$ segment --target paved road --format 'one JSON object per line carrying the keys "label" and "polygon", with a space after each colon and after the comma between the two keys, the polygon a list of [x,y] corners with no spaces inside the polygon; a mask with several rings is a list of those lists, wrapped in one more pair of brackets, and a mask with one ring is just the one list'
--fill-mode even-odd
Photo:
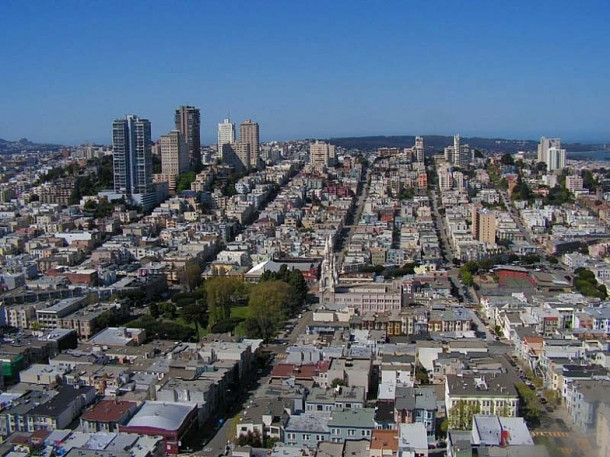
{"label": "paved road", "polygon": [[362,213],[366,199],[368,195],[370,185],[371,173],[371,165],[366,170],[365,174],[363,178],[364,185],[355,205],[355,210],[353,216],[352,224],[343,228],[348,230],[347,234],[344,233],[343,238],[339,244],[340,249],[336,256],[337,273],[341,273],[344,259],[344,249],[349,243],[358,225],[359,218]]}
{"label": "paved road", "polygon": [[[217,430],[212,430],[213,436],[204,446],[202,442],[206,435],[210,434],[210,430],[202,430],[200,434],[198,445],[203,446],[203,450],[195,452],[196,455],[200,455],[217,457],[224,452],[226,446],[230,444],[234,437],[234,428],[235,418],[240,416],[241,412],[245,410],[250,402],[256,398],[256,391],[258,387],[269,382],[269,375],[272,365],[259,374],[259,378],[252,382],[247,388],[246,393],[243,393],[240,399],[227,415],[224,422],[216,424]],[[289,346],[295,344],[299,335],[305,333],[307,328],[313,321],[313,307],[316,305],[310,305],[312,309],[308,309],[297,321],[295,326],[281,343],[266,345],[264,349],[274,355],[273,364],[278,355],[284,353]]]}
{"label": "paved road", "polygon": [[527,242],[535,246],[538,245],[522,222],[521,218],[518,212],[513,205],[506,191],[502,190],[498,190],[503,202],[509,213],[515,222],[517,226],[524,236]]}

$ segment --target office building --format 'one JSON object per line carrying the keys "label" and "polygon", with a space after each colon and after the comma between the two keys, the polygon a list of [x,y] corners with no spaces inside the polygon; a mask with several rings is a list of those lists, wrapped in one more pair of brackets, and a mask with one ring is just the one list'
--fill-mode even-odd
{"label": "office building", "polygon": [[334,166],[335,162],[335,146],[324,142],[316,141],[310,145],[310,164],[316,168],[322,169],[329,167]]}
{"label": "office building", "polygon": [[423,163],[424,161],[424,142],[423,137],[419,136],[418,135],[415,139],[415,145],[413,150],[414,154],[414,160],[417,162]]}
{"label": "office building", "polygon": [[548,150],[551,148],[555,148],[560,149],[561,147],[561,138],[551,138],[541,137],[540,142],[538,146],[538,162],[543,162],[547,163]]}
{"label": "office building", "polygon": [[218,124],[218,152],[220,155],[222,161],[223,157],[222,154],[223,152],[223,146],[226,144],[233,144],[235,141],[235,124],[233,123],[228,118],[223,120],[223,122]]}
{"label": "office building", "polygon": [[197,171],[201,168],[201,153],[200,130],[200,110],[192,106],[180,106],[175,112],[175,127],[184,137],[188,148],[190,168]]}
{"label": "office building", "polygon": [[258,123],[254,122],[250,119],[248,119],[240,124],[240,141],[249,145],[250,161],[249,168],[258,168],[260,164],[259,163],[260,156],[259,129]]}
{"label": "office building", "polygon": [[124,119],[116,119],[113,123],[113,161],[114,191],[132,196],[135,194],[144,195],[152,192],[152,165],[151,142],[151,126],[149,121],[134,115],[129,115]]}

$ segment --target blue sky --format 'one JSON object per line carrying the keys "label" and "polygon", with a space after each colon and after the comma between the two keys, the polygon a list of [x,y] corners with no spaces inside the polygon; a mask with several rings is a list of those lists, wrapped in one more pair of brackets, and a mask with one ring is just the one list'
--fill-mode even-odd
{"label": "blue sky", "polygon": [[205,143],[215,142],[217,124],[228,114],[238,123],[249,117],[259,122],[262,140],[346,136],[421,134],[454,134],[536,139],[541,136],[560,136],[567,140],[610,141],[610,89],[610,43],[607,20],[610,16],[609,1],[394,1],[284,0],[234,1],[70,1],[3,0],[0,4],[0,138],[76,144],[87,141],[110,143],[111,120],[132,113],[151,119],[154,138],[173,129],[173,110],[180,104],[196,105],[202,111],[202,136]]}

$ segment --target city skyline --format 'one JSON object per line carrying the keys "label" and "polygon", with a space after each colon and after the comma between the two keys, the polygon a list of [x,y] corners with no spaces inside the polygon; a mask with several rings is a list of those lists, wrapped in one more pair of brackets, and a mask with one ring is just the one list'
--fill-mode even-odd
{"label": "city skyline", "polygon": [[[261,141],[375,135],[429,134],[518,138],[560,137],[567,141],[609,141],[607,105],[610,96],[605,89],[610,65],[602,56],[609,52],[604,23],[610,8],[604,1],[580,5],[569,2],[518,2],[500,7],[479,1],[467,9],[458,4],[426,5],[408,2],[388,2],[381,9],[372,3],[335,2],[329,4],[314,1],[304,5],[270,1],[262,5],[232,5],[149,2],[144,10],[137,1],[118,10],[110,4],[67,3],[59,5],[38,1],[3,3],[0,25],[7,71],[0,75],[3,109],[0,115],[0,138],[76,144],[88,141],[109,144],[108,120],[137,112],[151,121],[155,140],[173,129],[173,113],[177,106],[190,105],[201,109],[201,141],[207,145],[217,142],[217,124],[229,115],[238,122],[252,117],[263,127]],[[124,46],[125,40],[139,40],[140,46]],[[209,17],[226,17],[231,21],[211,21]]]}

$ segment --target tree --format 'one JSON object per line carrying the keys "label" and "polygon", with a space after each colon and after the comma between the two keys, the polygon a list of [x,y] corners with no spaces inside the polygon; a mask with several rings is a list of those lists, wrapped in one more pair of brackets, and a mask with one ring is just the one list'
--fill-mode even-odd
{"label": "tree", "polygon": [[195,261],[190,261],[186,263],[180,279],[181,279],[181,284],[186,287],[187,291],[192,291],[201,285],[203,281],[202,274],[202,270],[199,264]]}
{"label": "tree", "polygon": [[158,304],[155,302],[154,302],[150,304],[149,309],[150,316],[156,319],[157,318],[160,316]]}
{"label": "tree", "polygon": [[191,183],[195,181],[196,175],[194,171],[189,171],[189,172],[182,174],[178,176],[177,183],[176,192],[179,193],[185,190],[190,190]]}
{"label": "tree", "polygon": [[504,165],[511,166],[509,165],[514,165],[514,160],[512,155],[510,154],[504,154],[501,158],[501,163]]}
{"label": "tree", "polygon": [[209,318],[208,325],[213,326],[217,321],[230,318],[230,310],[232,306],[245,297],[245,289],[243,281],[235,277],[225,276],[218,276],[207,280],[205,283],[205,289],[207,300]]}
{"label": "tree", "polygon": [[257,283],[249,295],[249,300],[250,316],[253,316],[259,323],[262,333],[266,339],[273,334],[276,328],[288,315],[289,308],[288,304],[292,294],[292,288],[289,284],[282,281],[274,280]]}
{"label": "tree", "polygon": [[339,386],[346,386],[347,384],[344,379],[338,378],[334,378],[331,382],[331,388],[333,388],[333,389]]}
{"label": "tree", "polygon": [[417,369],[416,375],[415,377],[416,381],[420,384],[430,384],[429,375],[428,371],[425,367],[421,366],[420,365]]}
{"label": "tree", "polygon": [[469,430],[472,426],[472,422],[474,415],[480,413],[480,407],[478,403],[474,404],[464,400],[459,400],[449,411],[449,424],[452,429],[465,430]]}
{"label": "tree", "polygon": [[180,314],[186,322],[193,322],[195,325],[195,329],[197,340],[199,340],[199,327],[200,325],[205,327],[207,324],[207,311],[205,307],[200,304],[196,303],[192,303],[185,306],[180,309]]}

